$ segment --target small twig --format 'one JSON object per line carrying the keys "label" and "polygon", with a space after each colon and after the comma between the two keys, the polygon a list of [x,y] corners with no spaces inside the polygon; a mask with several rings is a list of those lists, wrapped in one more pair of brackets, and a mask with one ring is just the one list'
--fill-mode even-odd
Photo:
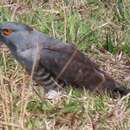
{"label": "small twig", "polygon": [[71,56],[62,69],[56,78],[56,80],[58,80],[67,68],[70,64],[74,57],[77,51],[76,49],[72,54]]}
{"label": "small twig", "polygon": [[88,112],[88,116],[90,120],[91,124],[92,130],[96,130],[96,123],[93,119],[89,113]]}
{"label": "small twig", "polygon": [[[37,42],[36,46],[37,44],[36,48],[36,52],[34,58],[32,69],[31,74],[31,82],[32,82],[35,69],[39,58],[39,54],[40,48],[39,47],[38,40],[37,38]],[[36,95],[40,98],[41,102],[42,100],[42,98],[32,84],[31,85],[31,86]]]}
{"label": "small twig", "polygon": [[9,7],[16,6],[16,2],[15,4],[9,4],[0,6],[0,8]]}
{"label": "small twig", "polygon": [[20,125],[15,124],[11,123],[3,122],[5,121],[0,121],[1,126],[2,125],[9,126],[22,129],[25,130],[25,128],[21,127],[20,126]]}
{"label": "small twig", "polygon": [[11,21],[14,21],[17,9],[21,6],[17,5],[15,6],[14,7],[11,17]]}
{"label": "small twig", "polygon": [[67,19],[66,8],[64,4],[64,1],[61,2],[63,2],[63,6],[64,18],[64,39],[66,43],[67,37]]}

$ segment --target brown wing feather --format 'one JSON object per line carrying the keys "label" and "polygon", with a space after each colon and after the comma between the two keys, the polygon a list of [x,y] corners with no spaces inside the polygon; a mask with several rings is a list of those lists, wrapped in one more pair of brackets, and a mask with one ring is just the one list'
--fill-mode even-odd
{"label": "brown wing feather", "polygon": [[[104,76],[98,69],[95,63],[93,62],[86,56],[78,50],[77,51],[76,47],[73,45],[58,47],[54,46],[43,48],[42,53],[42,63],[54,76],[60,80],[63,80],[69,84],[79,87],[82,86],[84,86],[90,89],[93,89],[104,81]],[[67,64],[68,63],[71,58],[71,62],[68,65]],[[59,78],[58,75],[62,72],[62,74],[61,75]],[[72,58],[72,56],[75,52],[75,54]],[[67,65],[67,66],[65,69],[63,68]],[[64,69],[64,71],[63,72],[61,71]]]}
{"label": "brown wing feather", "polygon": [[[57,79],[62,81],[70,85],[78,87],[82,87],[83,86],[91,90],[106,91],[119,91],[122,95],[126,94],[130,91],[123,87],[119,87],[120,85],[103,71],[100,70],[94,62],[93,62],[85,55],[78,50],[76,48],[73,44],[71,45],[53,46],[47,47],[42,49],[41,54],[41,62],[46,69]],[[71,61],[68,60],[72,59],[71,60]],[[60,73],[60,77],[59,75]]]}

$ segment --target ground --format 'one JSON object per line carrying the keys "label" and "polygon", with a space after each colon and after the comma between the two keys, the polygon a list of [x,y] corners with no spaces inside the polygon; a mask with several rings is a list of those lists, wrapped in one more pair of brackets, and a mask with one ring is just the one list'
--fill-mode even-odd
{"label": "ground", "polygon": [[[77,47],[94,61],[95,61],[100,68],[110,74],[114,79],[128,87],[130,86],[130,37],[129,39],[130,31],[130,2],[127,0],[65,0],[47,0],[43,1],[29,0],[18,1],[14,0],[0,0],[0,23],[7,21],[12,21],[23,22],[29,24],[40,31],[47,33],[47,34],[65,41],[75,43]],[[54,102],[50,100],[45,99],[42,87],[33,85],[32,81],[25,71],[13,58],[7,48],[3,45],[1,45],[0,52],[0,129],[5,130],[130,130],[130,102],[129,100],[130,94],[122,98],[113,99],[104,94],[99,96],[84,90],[79,90],[69,87],[65,89],[66,94],[62,95],[58,100]],[[34,91],[34,87],[37,92]]]}

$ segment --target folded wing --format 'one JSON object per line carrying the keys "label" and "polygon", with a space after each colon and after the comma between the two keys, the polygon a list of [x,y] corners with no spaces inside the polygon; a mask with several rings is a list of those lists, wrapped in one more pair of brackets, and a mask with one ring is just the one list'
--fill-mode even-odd
{"label": "folded wing", "polygon": [[91,90],[95,89],[95,87],[100,85],[104,80],[104,76],[100,71],[96,65],[95,63],[94,63],[86,56],[78,50],[76,48],[73,44],[65,44],[61,46],[56,45],[48,47],[43,47],[43,48],[40,52],[40,61],[43,66],[58,80],[64,81],[65,83],[73,86],[80,87],[84,86],[89,89]]}
{"label": "folded wing", "polygon": [[41,51],[40,52],[40,61],[43,66],[53,75],[56,80],[61,81],[68,85],[71,85],[77,87],[84,87],[90,90],[95,91],[102,92],[107,91],[117,93],[118,91],[121,95],[125,95],[130,92],[130,89],[128,89],[125,87],[124,87],[118,83],[109,76],[103,71],[99,69],[95,63],[91,61],[88,57],[81,52],[72,44],[61,44],[63,45],[58,44],[54,44],[54,45],[43,47]]}

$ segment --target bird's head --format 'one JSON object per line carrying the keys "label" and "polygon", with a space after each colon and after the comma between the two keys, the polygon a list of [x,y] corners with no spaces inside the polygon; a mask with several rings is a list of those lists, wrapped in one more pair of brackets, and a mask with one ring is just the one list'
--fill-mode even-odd
{"label": "bird's head", "polygon": [[1,25],[0,26],[0,41],[4,42],[7,45],[11,51],[15,51],[19,49],[24,49],[26,46],[26,49],[29,45],[30,47],[29,43],[30,41],[28,40],[33,38],[30,38],[31,32],[33,32],[33,28],[29,27],[28,25],[16,23],[14,22],[6,22]]}

